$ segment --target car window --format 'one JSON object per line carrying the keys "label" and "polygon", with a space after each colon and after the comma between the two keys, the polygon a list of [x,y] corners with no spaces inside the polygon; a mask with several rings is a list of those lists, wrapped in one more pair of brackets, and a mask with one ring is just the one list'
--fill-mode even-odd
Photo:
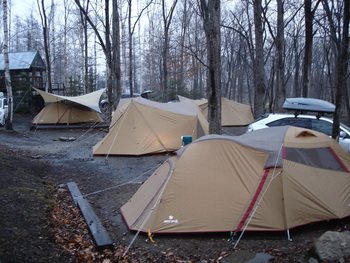
{"label": "car window", "polygon": [[281,119],[265,124],[270,127],[283,126],[289,125],[289,121],[288,118],[283,118],[285,119]]}
{"label": "car window", "polygon": [[311,128],[310,125],[310,119],[304,118],[290,118],[290,124],[288,125],[304,128]]}
{"label": "car window", "polygon": [[333,135],[332,134],[332,123],[327,122],[322,120],[312,119],[311,122],[311,129],[314,130],[327,134],[329,136]]}
{"label": "car window", "polygon": [[297,118],[294,117],[290,118],[285,118],[271,122],[267,124],[266,125],[270,127],[280,126],[284,126],[289,125],[304,128],[310,128],[310,119],[302,118]]}

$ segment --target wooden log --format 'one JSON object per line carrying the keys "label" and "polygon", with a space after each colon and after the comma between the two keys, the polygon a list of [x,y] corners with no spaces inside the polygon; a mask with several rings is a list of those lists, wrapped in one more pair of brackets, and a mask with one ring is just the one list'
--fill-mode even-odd
{"label": "wooden log", "polygon": [[97,216],[89,203],[82,195],[76,183],[74,182],[68,182],[67,185],[70,191],[74,201],[81,211],[87,224],[88,224],[89,228],[97,247],[102,248],[109,248],[114,246],[106,230]]}

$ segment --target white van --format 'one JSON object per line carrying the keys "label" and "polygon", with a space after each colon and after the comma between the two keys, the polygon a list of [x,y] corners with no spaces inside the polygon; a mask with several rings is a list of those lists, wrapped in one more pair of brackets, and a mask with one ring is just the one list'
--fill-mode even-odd
{"label": "white van", "polygon": [[8,114],[8,106],[6,97],[4,97],[4,95],[1,91],[0,93],[0,126],[4,126],[6,122]]}

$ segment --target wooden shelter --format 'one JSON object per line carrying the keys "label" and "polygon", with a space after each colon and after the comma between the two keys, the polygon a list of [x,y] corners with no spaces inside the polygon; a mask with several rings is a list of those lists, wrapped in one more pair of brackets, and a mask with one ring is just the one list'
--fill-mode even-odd
{"label": "wooden shelter", "polygon": [[[9,66],[12,86],[12,90],[14,98],[15,107],[20,103],[28,104],[32,105],[32,97],[30,93],[28,94],[32,87],[34,87],[43,90],[44,88],[44,73],[46,70],[46,66],[43,60],[38,51],[27,51],[23,52],[9,52]],[[7,94],[5,83],[5,74],[4,55],[2,52],[0,55],[0,92]],[[24,96],[27,99],[23,100]]]}
{"label": "wooden shelter", "polygon": [[[43,74],[46,70],[46,66],[38,51],[27,51],[25,52],[10,52],[9,54],[10,70],[12,86],[14,93],[24,85],[28,87],[35,87],[43,90]],[[4,60],[4,54],[0,54],[0,91],[6,93],[6,89],[4,79],[4,73],[5,69]]]}

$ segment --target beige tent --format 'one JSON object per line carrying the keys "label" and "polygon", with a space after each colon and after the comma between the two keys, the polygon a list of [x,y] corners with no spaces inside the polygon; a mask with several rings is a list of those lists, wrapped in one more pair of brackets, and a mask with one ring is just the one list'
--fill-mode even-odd
{"label": "beige tent", "polygon": [[35,117],[32,121],[32,125],[55,124],[67,124],[88,123],[100,123],[104,121],[97,112],[91,109],[81,105],[75,103],[61,102],[57,102],[55,103],[51,103],[44,107]]}
{"label": "beige tent", "polygon": [[350,216],[350,156],[341,148],[337,142],[326,135],[318,132],[289,126],[258,130],[238,137],[213,135],[205,136],[179,150],[176,155],[165,161],[121,209],[129,229],[155,233],[208,232],[256,230],[264,231],[271,230],[284,230],[310,223],[324,220],[342,218]]}
{"label": "beige tent", "polygon": [[[244,126],[249,124],[253,122],[254,118],[252,114],[251,107],[247,105],[235,102],[224,97],[222,97],[221,102],[221,126]],[[204,99],[202,100],[195,100],[196,105],[198,106],[205,117],[208,118],[208,100]],[[189,99],[178,95],[180,101],[188,100]]]}
{"label": "beige tent", "polygon": [[161,103],[152,101],[139,97],[123,101],[114,113],[108,134],[97,144],[93,148],[93,155],[139,155],[172,151],[180,149],[182,145],[181,136],[191,136],[196,139],[208,133],[208,123],[195,105],[191,101],[175,103]]}
{"label": "beige tent", "polygon": [[36,125],[49,124],[66,124],[89,123],[99,123],[104,121],[99,114],[100,113],[99,102],[100,97],[104,90],[104,89],[84,95],[74,97],[62,96],[45,92],[41,90],[35,89],[43,98],[46,104],[46,105],[35,117],[32,121],[32,124]]}

